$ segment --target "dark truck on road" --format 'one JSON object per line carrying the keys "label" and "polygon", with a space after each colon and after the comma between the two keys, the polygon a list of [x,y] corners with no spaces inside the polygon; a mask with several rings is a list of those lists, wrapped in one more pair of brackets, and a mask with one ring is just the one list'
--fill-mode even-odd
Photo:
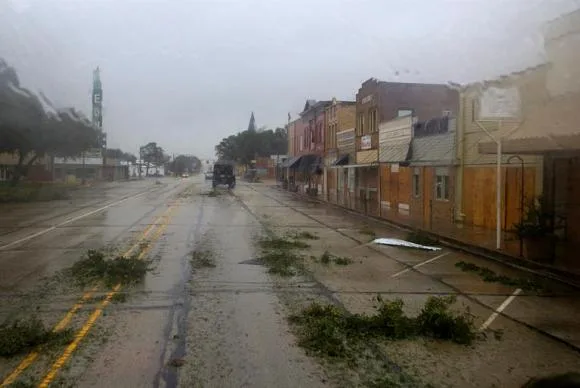
{"label": "dark truck on road", "polygon": [[214,164],[213,171],[212,187],[214,188],[218,185],[227,185],[231,189],[235,187],[236,183],[235,170],[233,162],[219,161]]}

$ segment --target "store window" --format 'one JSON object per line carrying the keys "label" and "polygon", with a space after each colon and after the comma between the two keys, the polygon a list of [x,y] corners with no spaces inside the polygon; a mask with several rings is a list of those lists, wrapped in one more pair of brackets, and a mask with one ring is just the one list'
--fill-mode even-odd
{"label": "store window", "polygon": [[436,200],[449,200],[450,196],[449,177],[448,168],[436,168]]}
{"label": "store window", "polygon": [[412,188],[414,197],[418,197],[421,195],[420,178],[420,169],[418,168],[414,168],[413,173]]}

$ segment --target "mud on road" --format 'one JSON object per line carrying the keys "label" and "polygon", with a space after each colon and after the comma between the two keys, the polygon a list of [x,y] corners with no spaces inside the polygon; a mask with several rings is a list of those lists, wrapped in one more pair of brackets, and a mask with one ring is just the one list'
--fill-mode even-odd
{"label": "mud on road", "polygon": [[[0,224],[19,224],[3,237],[0,249],[0,314],[3,320],[39,318],[48,329],[60,323],[60,329],[69,331],[66,336],[0,360],[0,379],[20,386],[171,387],[246,387],[387,386],[518,387],[531,376],[575,370],[580,363],[578,319],[580,312],[577,290],[445,248],[435,253],[369,244],[373,236],[405,238],[405,233],[319,204],[301,200],[262,184],[241,184],[233,190],[213,190],[201,176],[183,180],[133,183],[108,191],[106,202],[80,201],[65,215],[56,203],[44,212],[24,208],[0,217]],[[120,256],[148,262],[143,278],[113,286],[80,284],[68,269],[85,259],[88,248],[98,250],[110,260]],[[450,312],[458,316],[469,310],[475,337],[468,346],[426,335],[417,320],[430,297],[456,297]],[[392,300],[400,300],[402,321],[411,328],[395,338],[365,333],[376,329],[377,320],[369,319],[378,304],[393,309]],[[142,264],[123,260],[121,274],[134,273]],[[303,312],[313,304],[335,307],[307,316]],[[320,325],[334,333],[318,342]],[[18,240],[55,226],[50,230],[22,242]],[[328,350],[340,352],[341,357],[328,357]],[[323,321],[312,321],[329,312]],[[347,339],[330,343],[327,338]]]}

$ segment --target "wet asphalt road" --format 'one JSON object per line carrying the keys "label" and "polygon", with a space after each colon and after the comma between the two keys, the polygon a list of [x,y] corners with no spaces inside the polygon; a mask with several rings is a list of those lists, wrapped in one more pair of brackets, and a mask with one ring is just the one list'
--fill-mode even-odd
{"label": "wet asphalt road", "polygon": [[[57,370],[63,385],[111,387],[272,387],[316,387],[323,381],[322,372],[295,347],[270,279],[262,267],[242,262],[255,258],[254,239],[262,230],[255,217],[242,207],[237,198],[226,193],[217,197],[209,197],[210,185],[199,176],[184,180],[164,179],[158,184],[151,180],[106,186],[62,204],[51,203],[45,210],[42,205],[26,206],[2,214],[3,231],[0,242],[0,288],[3,292],[1,315],[4,319],[14,315],[14,298],[22,297],[22,303],[37,305],[36,312],[50,325],[81,297],[81,293],[56,287],[49,290],[50,297],[32,296],[44,292],[43,283],[60,270],[71,266],[88,249],[116,249],[121,252],[137,240],[152,224],[150,257],[154,262],[154,269],[141,285],[125,290],[130,297],[126,303],[109,305],[101,318],[91,329],[67,363],[70,367]],[[193,270],[190,263],[192,251],[201,247],[214,253],[216,267]],[[21,381],[40,382],[50,368],[50,360],[39,360],[17,377]],[[4,363],[0,360],[1,375],[6,377],[17,364],[14,360]],[[84,326],[82,309],[72,326],[79,330]],[[96,306],[88,305],[86,314]]]}
{"label": "wet asphalt road", "polygon": [[[287,387],[357,386],[332,377],[337,375],[308,356],[297,346],[286,321],[289,295],[321,296],[339,303],[352,312],[371,312],[375,294],[403,299],[410,314],[416,313],[429,295],[459,295],[459,301],[472,310],[477,325],[483,325],[514,292],[514,288],[487,282],[456,269],[455,262],[465,260],[510,276],[524,275],[483,260],[448,249],[435,253],[363,245],[369,238],[361,233],[361,227],[373,228],[380,237],[401,237],[401,233],[313,203],[301,201],[263,185],[239,184],[232,194],[222,190],[218,196],[209,196],[210,186],[200,175],[187,179],[161,179],[107,184],[76,193],[71,200],[3,207],[0,213],[0,318],[38,316],[52,327],[82,298],[85,291],[74,287],[57,272],[71,266],[89,249],[106,249],[121,253],[148,241],[147,256],[153,260],[153,268],[142,284],[119,291],[128,297],[125,302],[109,304],[87,329],[91,314],[99,308],[101,301],[86,299],[70,319],[69,327],[82,334],[77,347],[63,360],[63,349],[43,354],[28,365],[24,356],[0,360],[0,376],[35,386],[53,372],[50,386],[113,387]],[[530,376],[572,370],[580,365],[580,339],[578,291],[547,281],[552,295],[518,294],[488,326],[504,333],[501,341],[492,338],[470,349],[435,343],[405,342],[389,344],[384,353],[419,377],[443,386],[517,386]],[[308,231],[320,236],[308,254],[319,255],[326,250],[356,259],[353,265],[338,267],[309,263],[311,278],[283,290],[278,280],[252,261],[256,256],[254,241],[266,225],[273,232]],[[213,252],[214,267],[191,268],[192,252],[200,249]]]}
{"label": "wet asphalt road", "polygon": [[[155,254],[161,258],[154,273],[146,279],[142,289],[144,297],[132,299],[116,316],[119,322],[114,337],[96,359],[82,379],[82,386],[127,386],[237,387],[315,387],[319,385],[318,372],[294,346],[270,280],[262,267],[242,263],[255,257],[253,242],[260,228],[255,218],[242,207],[236,198],[225,193],[217,197],[207,197],[211,186],[195,176],[191,195],[185,194],[176,204],[176,210],[170,221],[164,237],[158,242]],[[216,268],[190,269],[191,252],[201,248],[213,252]],[[170,365],[175,362],[184,363],[179,369]]]}

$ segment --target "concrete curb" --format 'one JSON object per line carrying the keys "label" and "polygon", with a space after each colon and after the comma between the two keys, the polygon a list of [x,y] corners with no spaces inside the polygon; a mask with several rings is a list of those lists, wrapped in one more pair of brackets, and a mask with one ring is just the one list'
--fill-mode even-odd
{"label": "concrete curb", "polygon": [[350,214],[384,224],[388,226],[407,231],[422,231],[438,239],[442,245],[490,260],[509,267],[530,273],[535,275],[553,280],[580,290],[580,276],[570,273],[548,266],[518,258],[496,251],[474,245],[426,230],[412,227],[401,223],[378,217],[359,213],[343,206],[301,194],[287,191],[276,186],[277,190],[287,193],[301,200],[306,200],[337,208]]}

